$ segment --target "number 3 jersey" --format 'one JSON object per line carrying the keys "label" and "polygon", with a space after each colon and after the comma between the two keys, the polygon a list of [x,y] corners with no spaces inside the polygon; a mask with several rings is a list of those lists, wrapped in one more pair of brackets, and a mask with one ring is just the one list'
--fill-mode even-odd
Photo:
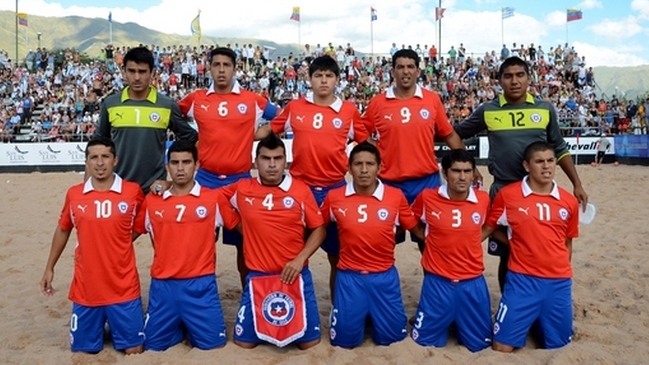
{"label": "number 3 jersey", "polygon": [[292,178],[290,174],[285,174],[283,181],[277,186],[267,186],[262,184],[258,178],[246,179],[242,180],[225,188],[231,193],[225,194],[231,196],[230,201],[240,215],[243,228],[243,250],[246,264],[251,270],[266,273],[280,273],[286,264],[297,256],[305,246],[305,228],[314,229],[324,224],[322,216],[314,197],[307,185],[299,180]]}
{"label": "number 3 jersey", "polygon": [[189,194],[181,196],[173,196],[170,191],[165,191],[162,196],[151,194],[147,195],[136,222],[135,231],[139,233],[149,232],[154,246],[154,256],[151,268],[151,277],[158,279],[185,279],[214,274],[216,269],[216,228],[223,226],[232,230],[239,222],[239,218],[223,194],[218,190],[206,189],[196,182]]}
{"label": "number 3 jersey", "polygon": [[100,192],[94,189],[90,178],[84,183],[71,187],[66,194],[65,203],[58,223],[60,228],[66,231],[76,228],[77,234],[77,242],[74,253],[75,260],[73,281],[70,288],[69,299],[76,303],[87,306],[102,306],[130,301],[140,297],[140,285],[132,239],[132,234],[135,218],[144,198],[139,185],[126,181],[115,175],[115,181],[109,190]]}
{"label": "number 3 jersey", "polygon": [[579,204],[577,199],[565,189],[559,188],[555,181],[553,189],[550,194],[544,195],[534,193],[528,185],[526,177],[523,181],[507,185],[496,195],[486,223],[490,227],[507,226],[511,253],[508,265],[509,270],[518,273],[544,278],[572,278],[572,272],[570,261],[570,255],[566,243],[566,238],[576,238],[578,234]]}
{"label": "number 3 jersey", "polygon": [[470,189],[466,200],[451,200],[448,193],[448,185],[443,185],[435,189],[425,189],[416,199],[412,207],[414,213],[426,226],[426,236],[425,249],[421,260],[423,268],[428,272],[453,280],[465,280],[480,276],[484,272],[483,249],[481,240],[482,226],[486,219],[490,201],[487,193],[479,190]]}
{"label": "number 3 jersey", "polygon": [[395,231],[399,225],[408,230],[417,226],[418,222],[410,208],[404,195],[399,189],[385,185],[380,181],[377,188],[371,196],[367,196],[356,194],[352,183],[329,192],[323,203],[322,211],[325,216],[325,221],[333,221],[337,222],[340,241],[340,259],[338,265],[338,269],[372,272],[385,272],[394,265]]}

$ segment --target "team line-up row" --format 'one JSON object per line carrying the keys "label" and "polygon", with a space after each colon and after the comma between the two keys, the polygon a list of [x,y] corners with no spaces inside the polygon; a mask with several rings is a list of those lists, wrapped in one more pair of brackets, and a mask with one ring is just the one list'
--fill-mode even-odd
{"label": "team line-up row", "polygon": [[[214,278],[215,226],[225,226],[223,242],[237,245],[237,264],[244,291],[234,330],[234,343],[249,348],[264,340],[282,346],[292,342],[305,349],[320,341],[320,325],[307,259],[321,246],[327,253],[331,266],[330,287],[333,304],[329,337],[334,345],[351,348],[362,343],[365,317],[371,317],[373,340],[380,345],[402,340],[407,332],[397,273],[394,264],[395,227],[410,229],[419,246],[426,276],[411,335],[421,345],[444,346],[450,322],[458,324],[458,340],[474,352],[491,344],[502,352],[523,346],[531,321],[538,318],[545,348],[557,348],[571,341],[572,327],[570,252],[577,231],[578,203],[588,200],[560,131],[553,106],[526,93],[530,79],[527,63],[513,56],[500,65],[499,78],[504,94],[478,108],[466,121],[451,127],[438,95],[417,86],[418,55],[408,49],[392,55],[394,85],[371,101],[362,118],[354,107],[333,95],[340,71],[332,57],[318,57],[308,66],[313,94],[293,101],[280,111],[260,96],[240,89],[233,79],[235,56],[230,49],[216,48],[210,54],[210,69],[214,82],[209,89],[194,91],[177,104],[149,87],[153,63],[149,50],[137,47],[125,55],[123,68],[129,85],[122,93],[104,99],[95,140],[87,145],[87,181],[69,190],[41,285],[44,294],[52,295],[53,269],[74,226],[79,236],[70,298],[74,302],[70,336],[73,351],[95,352],[102,349],[101,330],[106,319],[111,323],[114,347],[132,353],[147,349],[163,350],[183,339],[182,327],[188,328],[190,344],[203,349],[225,345],[226,336]],[[147,319],[142,331],[140,293],[130,232],[150,233],[155,251]],[[486,129],[490,144],[490,171],[495,177],[489,195],[469,187],[482,178],[461,140]],[[481,241],[490,234],[489,252],[500,256],[499,281],[503,293],[495,323],[491,325],[488,292],[484,282]],[[433,145],[438,135],[455,151],[441,162],[448,183],[442,185]],[[284,146],[274,133],[293,131],[293,161],[287,175]],[[558,187],[553,181],[555,165],[559,165],[573,183],[575,196]],[[255,139],[259,139],[256,161],[260,177],[251,179],[250,150]],[[165,171],[164,139],[168,128],[180,139],[170,148]],[[348,158],[344,148],[351,139],[359,143]],[[185,117],[194,118],[199,132],[186,125]],[[345,183],[345,173],[351,172],[353,182]],[[138,205],[150,187],[154,190]],[[272,121],[262,127],[261,118]],[[168,172],[173,181],[163,181]],[[83,283],[93,283],[93,291]]]}

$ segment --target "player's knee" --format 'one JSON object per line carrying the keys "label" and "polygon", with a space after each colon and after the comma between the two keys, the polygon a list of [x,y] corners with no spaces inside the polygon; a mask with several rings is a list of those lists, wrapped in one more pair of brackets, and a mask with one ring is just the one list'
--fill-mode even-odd
{"label": "player's knee", "polygon": [[130,348],[124,350],[124,351],[126,355],[139,354],[143,352],[144,350],[144,346],[142,345],[139,346]]}
{"label": "player's knee", "polygon": [[507,345],[494,341],[492,347],[493,350],[495,351],[507,353],[510,353],[514,351],[514,347],[512,346]]}
{"label": "player's knee", "polygon": [[250,349],[254,348],[259,344],[255,343],[243,342],[236,339],[234,339],[233,342],[238,346],[245,349]]}
{"label": "player's knee", "polygon": [[306,350],[317,345],[321,342],[321,339],[319,338],[316,339],[308,342],[298,343],[297,346],[300,350]]}

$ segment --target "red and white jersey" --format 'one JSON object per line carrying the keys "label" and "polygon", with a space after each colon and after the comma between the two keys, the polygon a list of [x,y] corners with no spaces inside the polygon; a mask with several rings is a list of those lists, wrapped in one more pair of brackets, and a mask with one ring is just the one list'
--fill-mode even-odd
{"label": "red and white jersey", "polygon": [[417,226],[418,222],[410,208],[404,195],[399,189],[385,185],[381,181],[372,196],[366,196],[357,194],[351,181],[345,186],[330,191],[324,200],[322,209],[326,224],[332,221],[337,222],[340,241],[340,248],[338,268],[342,270],[351,270],[369,272],[384,272],[394,265],[395,260],[394,256],[396,227],[399,225],[408,230]]}
{"label": "red and white jersey", "polygon": [[337,98],[335,102],[328,106],[322,106],[314,103],[312,93],[306,97],[291,101],[287,105],[280,116],[272,120],[271,125],[273,132],[277,134],[286,131],[293,131],[293,160],[290,167],[290,172],[292,176],[305,182],[310,186],[326,187],[341,182],[347,172],[348,160],[346,149],[348,141],[352,140],[360,143],[366,140],[369,136],[361,120],[359,112],[353,104]]}
{"label": "red and white jersey", "polygon": [[426,235],[425,248],[421,262],[423,267],[427,272],[453,280],[463,280],[477,277],[484,272],[483,249],[481,241],[482,227],[487,217],[490,202],[489,195],[483,191],[470,189],[466,200],[451,200],[448,193],[448,185],[443,185],[435,189],[424,189],[416,198],[412,207],[414,213],[426,226]]}
{"label": "red and white jersey", "polygon": [[550,194],[546,195],[534,193],[529,186],[526,177],[521,182],[510,184],[499,191],[495,198],[486,223],[489,227],[495,227],[499,225],[507,226],[511,251],[508,267],[513,272],[544,278],[572,278],[572,273],[569,252],[566,246],[566,239],[578,237],[579,204],[577,199],[567,191],[555,184]]}
{"label": "red and white jersey", "polygon": [[165,191],[162,196],[151,194],[147,195],[141,211],[137,216],[135,231],[139,233],[150,233],[154,249],[154,256],[151,268],[151,277],[158,279],[182,279],[198,277],[215,273],[216,267],[216,227],[224,227],[232,230],[239,222],[239,218],[223,194],[218,190],[214,190],[202,187],[196,181],[189,194],[182,196],[175,196],[169,191]]}
{"label": "red and white jersey", "polygon": [[66,232],[76,227],[78,241],[75,250],[74,274],[68,298],[76,303],[88,306],[104,306],[133,300],[140,297],[140,285],[132,239],[132,234],[135,217],[141,206],[144,196],[138,184],[122,180],[116,173],[114,182],[109,190],[100,192],[93,189],[92,177],[85,182],[71,187],[67,192],[64,205],[58,224]]}
{"label": "red and white jersey", "polygon": [[267,273],[280,273],[286,264],[297,256],[305,246],[305,228],[314,229],[324,224],[322,216],[314,197],[309,188],[306,184],[286,174],[280,186],[267,186],[262,184],[258,178],[240,180],[227,188],[234,193],[229,201],[239,212],[243,228],[243,250],[246,266],[252,270]]}
{"label": "red and white jersey", "polygon": [[198,154],[200,166],[209,172],[228,175],[248,172],[252,166],[252,150],[255,133],[262,121],[262,116],[268,105],[272,105],[264,98],[257,94],[241,89],[236,81],[230,94],[220,94],[215,92],[212,85],[208,90],[197,90],[189,94],[179,102],[180,109],[187,116],[192,118],[196,121],[199,132]]}
{"label": "red and white jersey", "polygon": [[433,92],[417,87],[414,96],[406,100],[396,99],[393,87],[388,88],[385,93],[379,94],[371,100],[363,116],[363,120],[368,132],[374,135],[377,140],[377,146],[382,156],[382,167],[379,178],[390,181],[402,181],[408,179],[419,178],[439,171],[434,149],[434,140],[435,134],[445,138],[453,133],[453,129],[446,116],[446,112],[439,96]]}

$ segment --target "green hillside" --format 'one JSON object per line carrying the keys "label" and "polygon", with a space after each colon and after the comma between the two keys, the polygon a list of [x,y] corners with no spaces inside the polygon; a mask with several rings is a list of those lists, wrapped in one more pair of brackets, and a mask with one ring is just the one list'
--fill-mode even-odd
{"label": "green hillside", "polygon": [[616,93],[616,85],[618,88],[617,93],[618,98],[624,92],[627,98],[634,98],[640,95],[645,95],[649,90],[649,65],[641,65],[643,66],[623,67],[594,67],[595,79],[597,83],[609,98]]}

